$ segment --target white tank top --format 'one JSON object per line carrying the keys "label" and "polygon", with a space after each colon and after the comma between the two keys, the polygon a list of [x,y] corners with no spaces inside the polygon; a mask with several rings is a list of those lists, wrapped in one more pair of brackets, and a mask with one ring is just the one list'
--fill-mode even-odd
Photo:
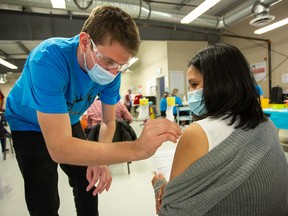
{"label": "white tank top", "polygon": [[205,132],[208,139],[209,147],[209,151],[210,151],[218,145],[228,137],[235,129],[234,130],[235,123],[232,125],[228,125],[229,121],[229,119],[224,119],[226,120],[220,119],[212,119],[211,117],[207,117],[207,118],[193,122],[194,123],[198,124],[204,131]]}

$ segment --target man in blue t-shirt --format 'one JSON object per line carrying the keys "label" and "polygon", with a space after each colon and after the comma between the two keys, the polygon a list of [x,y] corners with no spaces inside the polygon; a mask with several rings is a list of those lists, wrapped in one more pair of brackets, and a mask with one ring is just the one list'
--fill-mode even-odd
{"label": "man in blue t-shirt", "polygon": [[264,94],[261,86],[257,84],[257,86],[256,87],[259,94],[259,96],[261,99],[264,98]]}
{"label": "man in blue t-shirt", "polygon": [[[134,21],[127,13],[118,8],[110,6],[101,6],[95,8],[85,22],[79,35],[71,38],[51,38],[44,41],[29,54],[21,76],[17,81],[7,98],[5,115],[11,129],[16,156],[25,183],[25,198],[30,215],[45,216],[58,215],[58,209],[60,204],[57,186],[58,177],[57,170],[58,163],[67,175],[74,194],[77,215],[98,215],[97,202],[97,193],[109,189],[112,180],[107,165],[117,163],[143,159],[153,155],[158,147],[164,142],[168,140],[175,142],[181,133],[180,128],[171,122],[163,120],[148,121],[139,139],[133,142],[111,143],[115,130],[115,107],[120,98],[119,92],[121,77],[121,73],[127,65],[130,58],[136,55],[140,44],[140,40],[138,30]],[[101,125],[99,143],[87,140],[79,122],[80,117],[91,104],[98,93],[101,93],[102,111],[103,120]],[[98,180],[97,187],[93,187]]]}

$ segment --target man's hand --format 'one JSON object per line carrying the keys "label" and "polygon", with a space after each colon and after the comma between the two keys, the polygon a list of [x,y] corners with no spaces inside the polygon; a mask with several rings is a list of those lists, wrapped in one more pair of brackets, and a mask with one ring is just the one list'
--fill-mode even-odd
{"label": "man's hand", "polygon": [[143,130],[141,135],[137,141],[136,139],[136,144],[135,144],[137,155],[140,159],[144,159],[149,157],[153,155],[156,151],[162,144],[162,143],[166,141],[170,141],[176,143],[178,138],[182,135],[182,134],[180,126],[173,122],[167,119],[156,119],[154,120],[148,119]]}
{"label": "man's hand", "polygon": [[[100,166],[95,166],[89,167],[87,168],[86,177],[89,183],[89,184],[86,189],[86,191],[92,190],[93,186],[96,186],[96,188],[93,192],[93,194],[95,197],[98,192],[101,194],[105,188],[107,192],[108,191],[110,187],[112,182],[112,178],[109,171],[108,166],[104,165]],[[97,187],[95,184],[98,182]]]}

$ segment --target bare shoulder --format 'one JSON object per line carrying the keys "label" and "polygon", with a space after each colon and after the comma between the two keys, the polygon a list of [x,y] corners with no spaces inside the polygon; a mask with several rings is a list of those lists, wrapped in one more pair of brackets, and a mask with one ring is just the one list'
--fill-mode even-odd
{"label": "bare shoulder", "polygon": [[171,173],[170,180],[174,179],[177,176],[184,172],[184,170],[200,158],[207,154],[208,152],[209,146],[207,137],[203,129],[197,124],[193,123],[187,128],[185,130],[177,145],[176,151],[174,157]]}

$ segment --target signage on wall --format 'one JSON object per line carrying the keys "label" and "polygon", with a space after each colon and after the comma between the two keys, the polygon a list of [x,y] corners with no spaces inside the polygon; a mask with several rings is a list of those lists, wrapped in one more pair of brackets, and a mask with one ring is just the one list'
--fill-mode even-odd
{"label": "signage on wall", "polygon": [[282,83],[288,83],[288,74],[283,74],[282,77]]}
{"label": "signage on wall", "polygon": [[258,62],[260,63],[255,63],[250,65],[251,68],[255,78],[256,82],[258,82],[266,79],[266,62]]}
{"label": "signage on wall", "polygon": [[183,94],[185,93],[185,89],[184,88],[185,84],[184,71],[170,71],[169,76],[170,79],[169,84],[170,88],[170,92],[175,88],[177,88],[179,90],[179,94]]}

